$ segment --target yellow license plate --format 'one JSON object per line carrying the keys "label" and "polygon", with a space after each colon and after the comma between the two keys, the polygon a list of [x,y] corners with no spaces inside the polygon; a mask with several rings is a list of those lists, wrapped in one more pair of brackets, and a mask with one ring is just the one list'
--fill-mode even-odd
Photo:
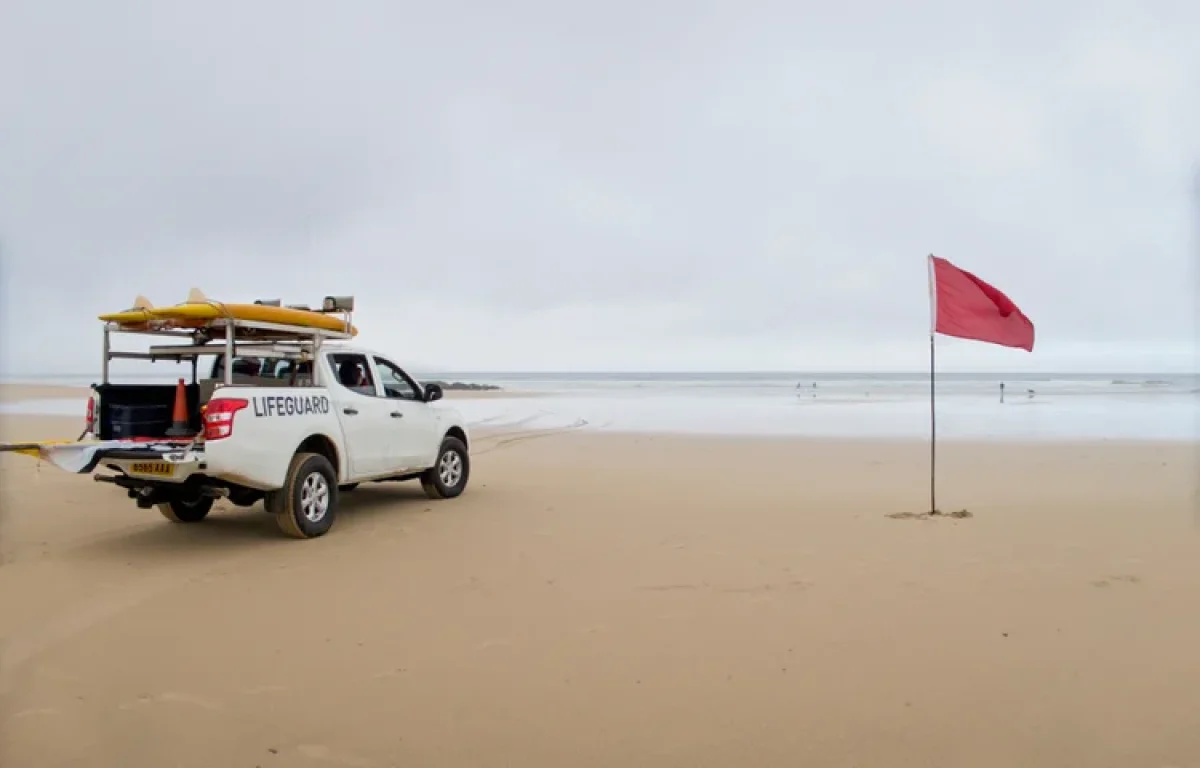
{"label": "yellow license plate", "polygon": [[129,472],[131,474],[168,477],[174,475],[174,468],[172,464],[165,462],[137,462],[130,465]]}

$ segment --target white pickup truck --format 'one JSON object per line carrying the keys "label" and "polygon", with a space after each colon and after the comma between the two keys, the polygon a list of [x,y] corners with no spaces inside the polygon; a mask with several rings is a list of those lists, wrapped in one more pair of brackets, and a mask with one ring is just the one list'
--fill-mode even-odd
{"label": "white pickup truck", "polygon": [[[193,382],[174,385],[109,384],[107,380],[108,341],[106,336],[105,382],[92,388],[85,436],[96,441],[81,472],[104,468],[114,474],[95,474],[95,480],[121,486],[143,508],[157,507],[172,522],[189,523],[203,521],[217,498],[227,498],[237,506],[250,506],[261,500],[286,534],[301,538],[321,537],[334,525],[340,492],[351,490],[361,482],[419,480],[429,498],[454,498],[465,490],[470,472],[470,439],[461,414],[439,401],[444,393],[437,384],[423,386],[392,361],[370,350],[340,342],[318,343],[304,354],[274,355],[263,349],[235,352],[230,372],[225,370],[228,345],[219,344],[189,353],[160,354],[160,359],[192,360]],[[209,379],[196,379],[197,360],[213,355]],[[186,395],[186,424],[177,423],[182,406],[181,390]]]}

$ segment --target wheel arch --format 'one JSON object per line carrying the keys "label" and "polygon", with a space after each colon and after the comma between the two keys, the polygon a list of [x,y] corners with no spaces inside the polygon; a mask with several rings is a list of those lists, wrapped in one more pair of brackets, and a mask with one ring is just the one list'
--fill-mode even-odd
{"label": "wheel arch", "polygon": [[295,453],[315,453],[324,456],[331,464],[339,480],[343,478],[345,474],[342,470],[339,452],[336,444],[329,436],[322,433],[314,433],[305,438],[296,449]]}
{"label": "wheel arch", "polygon": [[465,430],[460,425],[453,425],[446,432],[443,439],[449,437],[453,437],[461,441],[466,448],[470,451],[470,445],[468,437]]}

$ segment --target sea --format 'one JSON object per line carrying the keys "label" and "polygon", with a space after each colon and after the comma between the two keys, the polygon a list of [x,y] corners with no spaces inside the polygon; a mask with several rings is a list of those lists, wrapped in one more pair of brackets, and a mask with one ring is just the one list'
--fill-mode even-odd
{"label": "sea", "polygon": [[[857,372],[584,373],[444,372],[413,372],[418,379],[493,385],[506,391],[505,397],[477,396],[465,391],[434,406],[458,408],[471,426],[509,431],[566,430],[849,438],[928,439],[934,429],[938,439],[1067,440],[1159,440],[1197,442],[1200,437],[1200,373],[938,373],[931,392],[929,373]],[[57,398],[0,404],[0,413],[83,414],[82,400]],[[87,386],[98,379],[94,374],[6,377],[7,382]],[[160,374],[131,374],[118,380],[171,383],[177,375],[173,369]]]}

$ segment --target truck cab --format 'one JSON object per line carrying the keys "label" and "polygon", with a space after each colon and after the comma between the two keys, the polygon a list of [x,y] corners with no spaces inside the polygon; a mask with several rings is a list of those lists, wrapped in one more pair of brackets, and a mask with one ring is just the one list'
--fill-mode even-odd
{"label": "truck cab", "polygon": [[[389,358],[371,350],[327,343],[314,361],[304,362],[257,357],[233,357],[233,384],[225,387],[217,375],[223,376],[224,356],[213,360],[213,376],[198,383],[201,405],[207,415],[220,409],[228,414],[228,431],[218,435],[206,433],[205,442],[210,464],[247,486],[267,490],[281,474],[283,458],[271,445],[290,442],[297,444],[313,436],[328,437],[332,460],[344,485],[408,474],[433,466],[441,439],[451,428],[465,441],[467,431],[455,410],[434,404],[443,397],[438,385],[425,387]],[[312,386],[311,365],[320,366],[319,379],[327,383],[322,388]]]}

